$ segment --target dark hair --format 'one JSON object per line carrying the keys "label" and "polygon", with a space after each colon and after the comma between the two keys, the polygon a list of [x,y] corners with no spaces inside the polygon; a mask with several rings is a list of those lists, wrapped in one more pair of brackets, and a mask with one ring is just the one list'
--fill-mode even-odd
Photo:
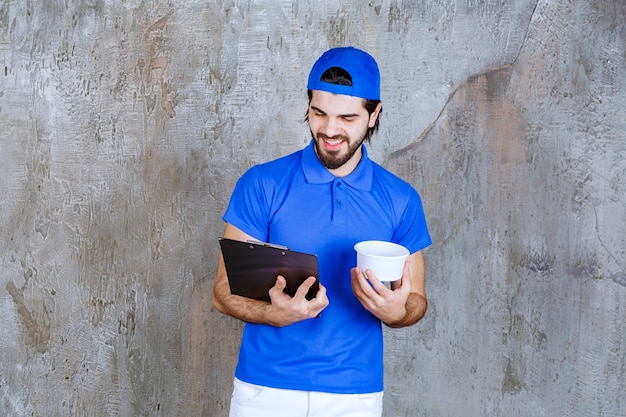
{"label": "dark hair", "polygon": [[[320,80],[328,83],[348,86],[352,86],[352,78],[348,72],[342,68],[338,67],[331,67],[322,74]],[[377,100],[363,99],[363,103],[364,107],[370,116],[375,111],[381,100]],[[365,137],[365,141],[369,142],[370,139],[374,132],[378,130],[380,117],[377,117],[374,127],[369,127]],[[309,105],[312,98],[312,90],[307,90]],[[307,107],[304,121],[308,121],[309,111]]]}

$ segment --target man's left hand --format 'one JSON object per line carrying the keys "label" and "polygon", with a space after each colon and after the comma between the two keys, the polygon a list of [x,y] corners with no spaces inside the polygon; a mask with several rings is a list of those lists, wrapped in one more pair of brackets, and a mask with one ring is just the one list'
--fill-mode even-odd
{"label": "man's left hand", "polygon": [[391,323],[402,321],[407,314],[406,305],[411,289],[409,262],[404,263],[404,269],[401,279],[392,283],[391,289],[378,279],[371,270],[363,271],[360,267],[351,268],[351,282],[353,293],[365,308],[378,318],[385,323]]}

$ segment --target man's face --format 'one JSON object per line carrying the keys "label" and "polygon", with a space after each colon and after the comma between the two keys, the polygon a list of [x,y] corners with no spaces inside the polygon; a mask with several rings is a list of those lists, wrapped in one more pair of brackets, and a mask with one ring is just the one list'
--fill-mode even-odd
{"label": "man's face", "polygon": [[316,90],[313,90],[308,113],[309,124],[315,143],[315,149],[319,159],[332,173],[339,177],[347,175],[357,166],[361,156],[361,146],[369,127],[373,127],[378,116],[379,108],[369,115],[363,104],[363,99],[355,97]]}

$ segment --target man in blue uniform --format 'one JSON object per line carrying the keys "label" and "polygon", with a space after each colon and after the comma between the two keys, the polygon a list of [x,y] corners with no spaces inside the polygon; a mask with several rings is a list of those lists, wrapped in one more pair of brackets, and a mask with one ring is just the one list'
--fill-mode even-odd
{"label": "man in blue uniform", "polygon": [[[246,322],[240,352],[230,413],[232,417],[381,416],[383,391],[383,346],[382,323],[391,327],[409,326],[421,319],[426,311],[425,276],[422,249],[431,244],[420,197],[412,186],[369,159],[364,144],[377,129],[381,110],[379,69],[373,57],[358,48],[346,47],[327,50],[314,64],[308,79],[309,108],[306,115],[313,139],[306,148],[273,161],[251,167],[238,181],[225,214],[225,237],[245,241],[251,239],[286,246],[296,251],[318,255],[320,288],[315,297],[309,300],[305,296],[316,280],[309,276],[292,298],[283,291],[287,282],[279,275],[270,293],[271,303],[232,295],[221,255],[214,288],[214,304],[219,311]],[[411,254],[405,264],[402,277],[387,287],[371,272],[356,267],[355,243],[365,240],[381,240],[395,242],[408,248]]]}

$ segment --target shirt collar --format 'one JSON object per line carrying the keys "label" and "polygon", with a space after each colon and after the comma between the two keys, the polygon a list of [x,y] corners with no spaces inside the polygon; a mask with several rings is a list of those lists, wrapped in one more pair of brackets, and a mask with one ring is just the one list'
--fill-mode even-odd
{"label": "shirt collar", "polygon": [[[330,183],[337,179],[321,162],[317,156],[314,149],[314,142],[312,139],[310,143],[302,152],[302,166],[305,177],[308,183],[317,184]],[[368,156],[366,147],[362,144],[362,157],[354,171],[348,175],[340,179],[353,188],[367,191],[371,189],[373,174],[373,164]]]}

